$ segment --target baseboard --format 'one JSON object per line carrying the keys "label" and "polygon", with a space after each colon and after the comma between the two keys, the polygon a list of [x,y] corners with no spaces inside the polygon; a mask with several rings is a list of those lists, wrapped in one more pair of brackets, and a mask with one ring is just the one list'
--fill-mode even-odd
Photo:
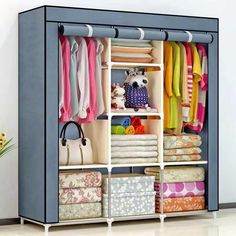
{"label": "baseboard", "polygon": [[8,219],[0,219],[0,225],[6,225],[19,224],[20,222],[20,218],[10,218]]}
{"label": "baseboard", "polygon": [[225,209],[236,208],[236,202],[231,202],[233,203],[223,203],[219,204],[219,208],[221,209]]}

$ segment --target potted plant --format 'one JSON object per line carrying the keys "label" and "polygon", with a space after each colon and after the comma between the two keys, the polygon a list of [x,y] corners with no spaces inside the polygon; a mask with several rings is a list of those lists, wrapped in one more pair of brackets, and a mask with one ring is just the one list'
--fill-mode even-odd
{"label": "potted plant", "polygon": [[7,154],[9,152],[16,148],[15,144],[11,144],[11,143],[13,139],[14,138],[12,138],[8,140],[6,138],[6,133],[4,132],[2,133],[0,133],[0,158]]}

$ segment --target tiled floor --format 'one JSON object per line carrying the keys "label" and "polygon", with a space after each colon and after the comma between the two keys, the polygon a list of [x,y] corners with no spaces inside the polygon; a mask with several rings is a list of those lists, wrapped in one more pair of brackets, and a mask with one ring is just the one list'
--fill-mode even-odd
{"label": "tiled floor", "polygon": [[44,233],[43,228],[39,226],[31,224],[21,225],[0,226],[0,236],[41,236],[45,235],[56,236],[70,236],[74,235],[79,236],[146,236],[236,236],[236,209],[230,209],[226,210],[220,210],[215,221],[210,213],[203,216],[191,217],[186,217],[167,219],[163,225],[159,224],[159,220],[151,220],[114,223],[112,227],[108,228],[106,224],[83,225],[75,226],[57,227],[51,228],[49,233]]}

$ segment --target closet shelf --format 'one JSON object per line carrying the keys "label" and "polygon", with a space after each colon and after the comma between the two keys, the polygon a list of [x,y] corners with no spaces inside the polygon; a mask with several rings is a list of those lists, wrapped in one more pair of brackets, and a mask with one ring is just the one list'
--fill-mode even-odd
{"label": "closet shelf", "polygon": [[160,166],[160,163],[128,163],[126,164],[111,164],[112,169],[113,168],[124,167],[147,167],[151,166],[149,167],[156,166]]}
{"label": "closet shelf", "polygon": [[111,112],[111,116],[133,116],[137,115],[148,116],[158,116],[162,117],[164,115],[161,113],[157,112],[157,110],[156,109],[152,109],[149,111],[148,111],[145,109],[139,109],[138,111],[134,111],[134,109],[118,110],[112,109]]}
{"label": "closet shelf", "polygon": [[90,165],[67,165],[59,166],[59,170],[69,170],[84,169],[95,169],[104,168],[108,168],[108,165],[104,164],[92,164]]}
{"label": "closet shelf", "polygon": [[208,161],[182,161],[178,162],[163,162],[164,166],[171,166],[186,165],[203,165],[208,163]]}
{"label": "closet shelf", "polygon": [[113,220],[116,221],[120,221],[135,220],[149,219],[153,219],[161,217],[160,216],[160,214],[153,214],[149,215],[143,215],[131,216],[117,217],[113,217]]}
{"label": "closet shelf", "polygon": [[128,69],[134,67],[145,67],[143,68],[152,67],[150,68],[157,67],[159,72],[161,69],[162,71],[163,65],[159,63],[137,63],[121,62],[111,62],[109,63],[105,64],[109,66],[110,65],[112,69]]}
{"label": "closet shelf", "polygon": [[70,220],[66,220],[60,221],[60,222],[55,224],[55,226],[71,225],[76,224],[85,224],[96,223],[100,223],[107,222],[107,218],[101,217],[99,218],[92,218],[84,219]]}
{"label": "closet shelf", "polygon": [[199,215],[203,214],[208,213],[208,210],[206,209],[204,210],[189,211],[183,212],[178,212],[168,213],[164,213],[165,217],[171,217],[184,216]]}

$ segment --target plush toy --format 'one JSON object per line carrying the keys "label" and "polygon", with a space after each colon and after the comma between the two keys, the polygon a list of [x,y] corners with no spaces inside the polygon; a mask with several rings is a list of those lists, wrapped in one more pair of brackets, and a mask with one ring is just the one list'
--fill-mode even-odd
{"label": "plush toy", "polygon": [[138,68],[133,68],[126,72],[127,77],[124,83],[125,85],[125,96],[126,100],[125,105],[128,108],[135,108],[133,109],[145,108],[149,111],[151,109],[148,104],[148,92],[146,86],[148,83],[148,78],[145,76],[143,71],[138,70]]}
{"label": "plush toy", "polygon": [[117,110],[122,109],[126,109],[125,106],[125,100],[126,102],[125,98],[124,93],[125,95],[125,90],[121,85],[120,87],[119,83],[115,83],[117,84],[113,84],[111,90],[111,104],[112,108],[115,108]]}

